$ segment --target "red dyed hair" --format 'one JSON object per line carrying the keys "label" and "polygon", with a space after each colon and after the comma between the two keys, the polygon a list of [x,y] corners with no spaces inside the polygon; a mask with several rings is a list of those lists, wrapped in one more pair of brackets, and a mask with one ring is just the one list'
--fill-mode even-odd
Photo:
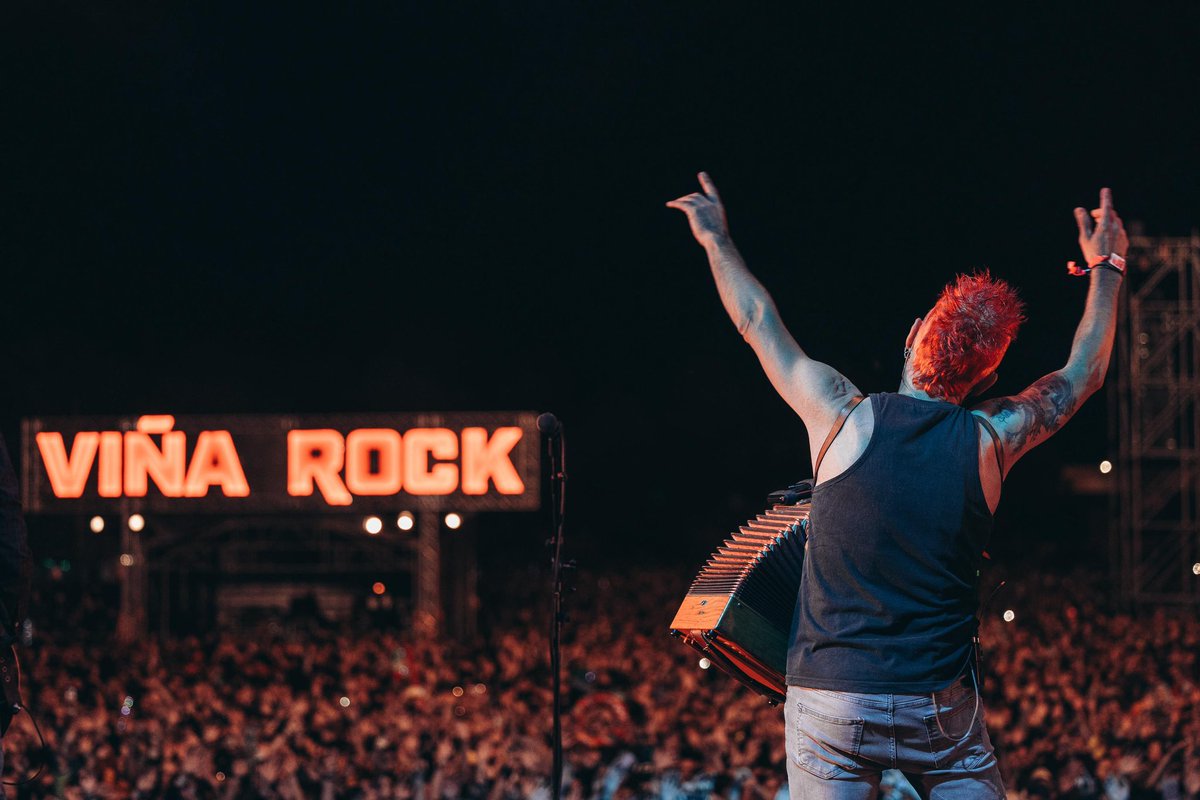
{"label": "red dyed hair", "polygon": [[960,275],[944,288],[938,300],[926,318],[924,335],[912,356],[910,376],[913,386],[933,397],[959,402],[980,379],[997,366],[1024,319],[1023,304],[1012,287],[1003,280],[993,278],[986,270],[970,275]]}

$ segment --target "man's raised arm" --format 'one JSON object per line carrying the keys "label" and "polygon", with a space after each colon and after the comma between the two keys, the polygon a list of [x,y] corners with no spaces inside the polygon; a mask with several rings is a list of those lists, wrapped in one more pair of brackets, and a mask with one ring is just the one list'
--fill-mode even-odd
{"label": "man's raised arm", "polygon": [[1043,377],[1018,395],[985,402],[973,410],[990,419],[1000,435],[1005,452],[1005,464],[1010,466],[1023,455],[1058,431],[1085,400],[1103,385],[1111,354],[1116,327],[1118,297],[1123,278],[1123,258],[1128,248],[1128,240],[1121,221],[1113,207],[1111,190],[1104,188],[1100,194],[1100,207],[1089,214],[1082,208],[1075,208],[1081,250],[1091,269],[1088,278],[1090,283],[1085,309],[1074,338],[1069,359],[1064,367]]}
{"label": "man's raised arm", "polygon": [[813,437],[824,436],[848,398],[858,393],[857,388],[836,369],[807,357],[786,328],[769,293],[749,271],[729,235],[724,207],[714,184],[709,176],[702,172],[699,176],[702,191],[668,202],[666,206],[683,211],[687,216],[694,236],[707,252],[713,274],[723,305],[740,333],[753,348],[774,388],[799,415]]}

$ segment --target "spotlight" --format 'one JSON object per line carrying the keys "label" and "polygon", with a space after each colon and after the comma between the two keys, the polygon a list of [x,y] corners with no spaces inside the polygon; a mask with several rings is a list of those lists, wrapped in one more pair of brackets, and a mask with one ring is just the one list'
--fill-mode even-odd
{"label": "spotlight", "polygon": [[707,670],[711,665],[711,661],[706,658],[701,658],[699,661],[699,667],[703,670]]}
{"label": "spotlight", "polygon": [[1100,462],[1099,469],[1102,474],[1108,474],[1112,471],[1113,467],[1112,463],[1108,460],[1104,460]]}
{"label": "spotlight", "polygon": [[128,526],[131,531],[135,532],[139,532],[143,530],[145,526],[145,518],[140,514],[134,513],[128,519]]}
{"label": "spotlight", "polygon": [[89,522],[89,527],[92,532],[98,534],[104,530],[105,526],[105,520],[100,516],[93,516]]}
{"label": "spotlight", "polygon": [[134,561],[133,556],[128,553],[122,553],[119,559],[120,564],[125,567],[129,567],[133,565]]}
{"label": "spotlight", "polygon": [[451,513],[446,514],[444,520],[446,527],[452,530],[456,530],[460,528],[462,524],[462,518],[459,514],[451,512]]}
{"label": "spotlight", "polygon": [[377,516],[370,516],[364,519],[364,530],[371,535],[377,535],[382,531],[383,525],[382,520]]}
{"label": "spotlight", "polygon": [[383,595],[386,591],[386,587],[384,583],[377,581],[372,585],[372,590],[375,595]]}
{"label": "spotlight", "polygon": [[1194,575],[1200,576],[1200,562],[1192,564],[1192,571]]}
{"label": "spotlight", "polygon": [[413,514],[407,511],[404,511],[398,516],[396,524],[401,531],[410,531],[414,526],[415,522]]}
{"label": "spotlight", "polygon": [[1013,610],[1009,609],[1004,612],[1003,616],[1004,622],[1012,622],[1015,618],[1015,614]]}
{"label": "spotlight", "polygon": [[346,696],[342,696],[339,701],[339,705],[344,708],[348,708],[351,704],[350,699]]}

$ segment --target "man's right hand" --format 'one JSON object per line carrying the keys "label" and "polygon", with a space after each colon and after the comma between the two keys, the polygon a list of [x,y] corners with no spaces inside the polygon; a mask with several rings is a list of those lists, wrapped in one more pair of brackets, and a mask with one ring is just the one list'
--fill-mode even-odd
{"label": "man's right hand", "polygon": [[698,176],[702,190],[665,203],[668,207],[680,210],[687,215],[693,235],[702,246],[707,247],[712,244],[718,244],[729,237],[726,214],[715,185],[706,172],[700,172]]}
{"label": "man's right hand", "polygon": [[1127,254],[1129,243],[1122,223],[1113,206],[1111,188],[1102,188],[1100,192],[1100,208],[1094,210],[1089,214],[1083,207],[1075,208],[1074,213],[1079,231],[1079,243],[1087,264],[1092,265],[1101,259],[1114,253],[1123,257]]}

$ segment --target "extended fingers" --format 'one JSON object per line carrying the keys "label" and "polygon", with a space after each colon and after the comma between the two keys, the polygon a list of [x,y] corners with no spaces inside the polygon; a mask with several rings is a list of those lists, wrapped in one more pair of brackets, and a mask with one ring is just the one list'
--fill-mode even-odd
{"label": "extended fingers", "polygon": [[691,193],[666,203],[668,207],[686,211],[697,206],[699,202],[709,200],[706,196],[700,193]]}
{"label": "extended fingers", "polygon": [[699,181],[704,193],[714,200],[719,201],[719,194],[715,185],[711,178],[707,172],[701,171],[698,175]]}
{"label": "extended fingers", "polygon": [[1083,207],[1077,207],[1074,211],[1074,215],[1076,219],[1081,239],[1085,240],[1090,238],[1094,229],[1092,221],[1089,217],[1088,213]]}

